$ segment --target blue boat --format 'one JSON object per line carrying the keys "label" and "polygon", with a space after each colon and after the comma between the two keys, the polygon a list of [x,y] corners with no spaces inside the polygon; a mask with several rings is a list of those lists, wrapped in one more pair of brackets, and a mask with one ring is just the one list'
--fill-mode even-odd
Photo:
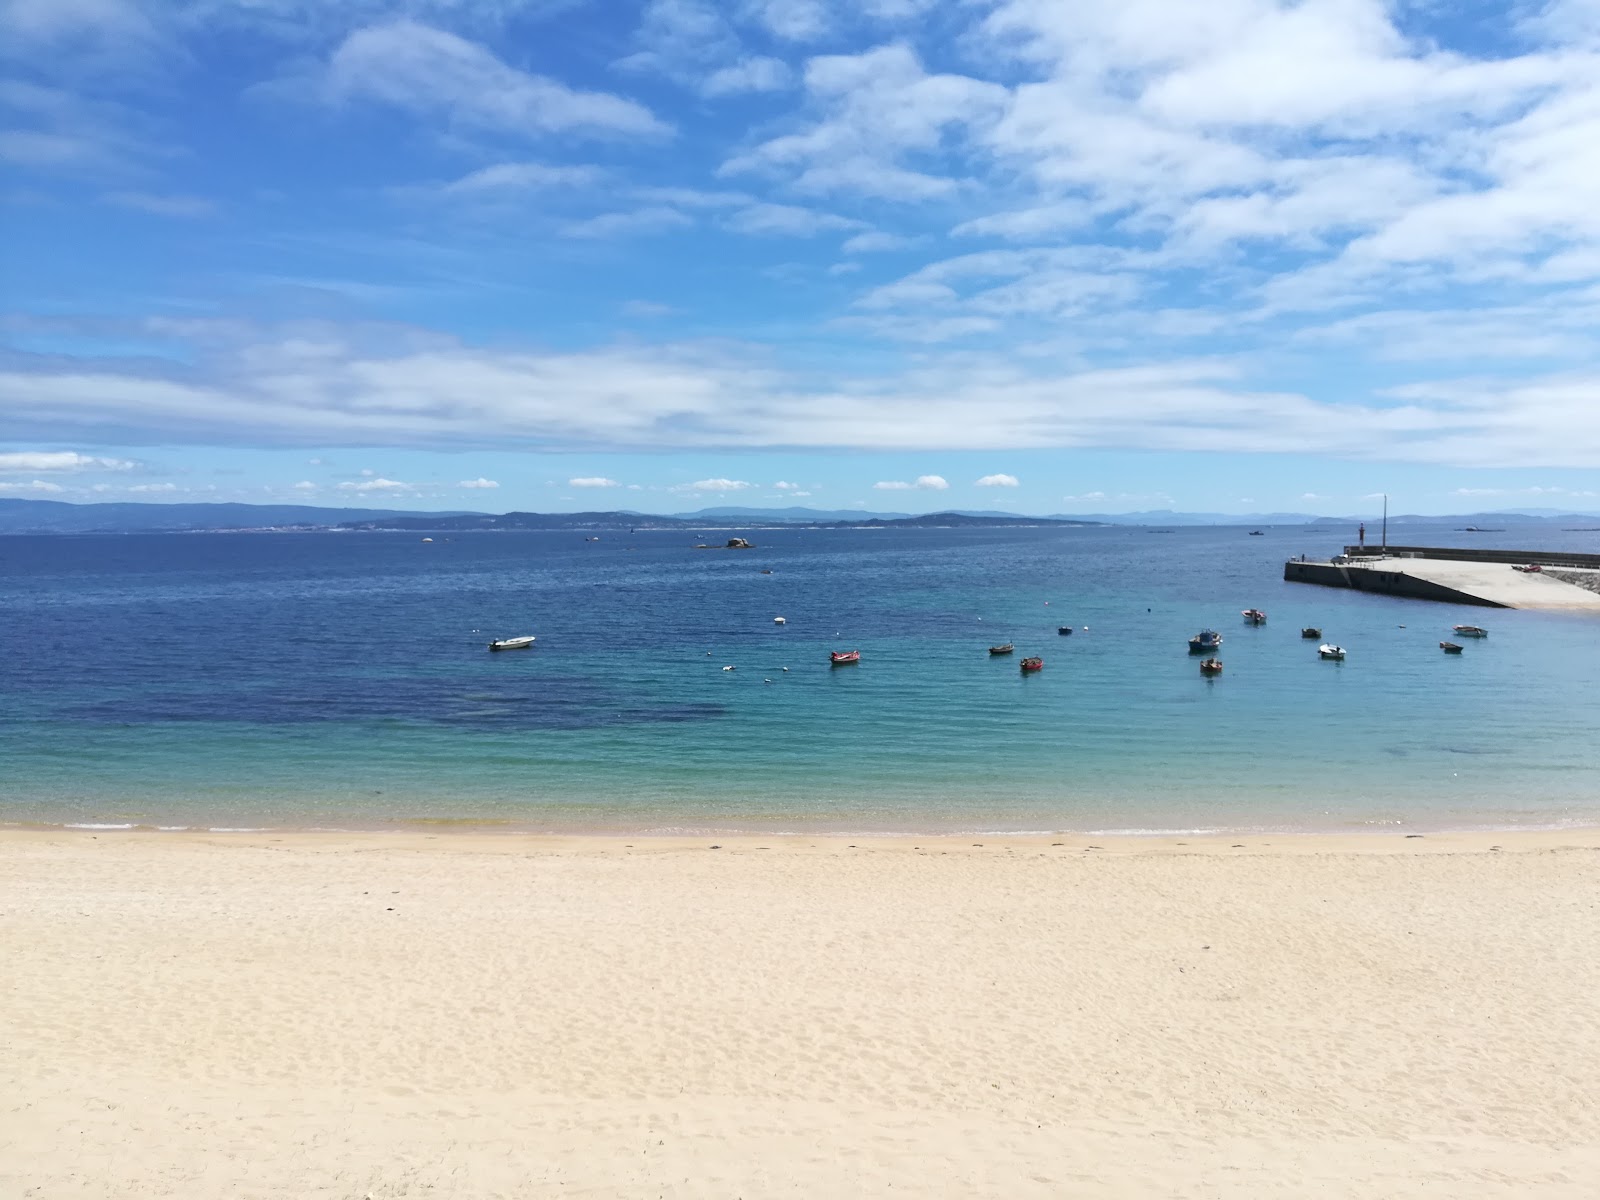
{"label": "blue boat", "polygon": [[1219,648],[1222,642],[1222,635],[1215,630],[1205,629],[1189,640],[1189,647],[1190,653],[1203,653],[1213,651]]}

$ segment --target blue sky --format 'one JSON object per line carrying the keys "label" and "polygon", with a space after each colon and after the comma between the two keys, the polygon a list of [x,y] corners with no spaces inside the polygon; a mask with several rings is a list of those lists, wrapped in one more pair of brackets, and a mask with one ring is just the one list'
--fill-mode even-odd
{"label": "blue sky", "polygon": [[1370,511],[1383,491],[1399,512],[1600,505],[1600,0],[1492,4],[1342,0],[1131,0],[1096,6],[1041,0],[654,0],[644,3],[543,0],[0,0],[0,237],[0,495],[72,500],[252,500],[415,508],[678,511],[722,503],[889,509]]}

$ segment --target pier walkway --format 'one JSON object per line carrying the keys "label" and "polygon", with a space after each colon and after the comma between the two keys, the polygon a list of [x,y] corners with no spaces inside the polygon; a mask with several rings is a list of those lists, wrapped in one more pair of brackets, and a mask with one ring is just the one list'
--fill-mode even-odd
{"label": "pier walkway", "polygon": [[1552,556],[1530,552],[1525,558],[1497,551],[1495,562],[1425,557],[1428,548],[1409,548],[1385,557],[1370,550],[1362,558],[1345,555],[1324,562],[1291,560],[1285,564],[1284,580],[1415,598],[1491,607],[1578,611],[1600,615],[1600,569],[1589,566],[1565,565],[1536,572],[1516,571],[1509,558],[1524,564]]}

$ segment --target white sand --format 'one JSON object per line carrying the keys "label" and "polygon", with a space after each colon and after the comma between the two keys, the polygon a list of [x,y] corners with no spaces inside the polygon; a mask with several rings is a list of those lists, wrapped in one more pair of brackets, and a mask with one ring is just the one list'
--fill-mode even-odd
{"label": "white sand", "polygon": [[0,1197],[67,1197],[988,1196],[1593,1197],[1600,1191],[1600,834],[1267,840],[916,839],[663,841],[466,836],[10,833],[0,841]]}

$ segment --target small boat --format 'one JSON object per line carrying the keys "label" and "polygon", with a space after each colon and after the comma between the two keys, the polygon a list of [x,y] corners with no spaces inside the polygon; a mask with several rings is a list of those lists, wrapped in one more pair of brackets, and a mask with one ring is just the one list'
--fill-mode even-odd
{"label": "small boat", "polygon": [[1241,614],[1245,621],[1254,625],[1264,624],[1267,620],[1267,616],[1265,612],[1254,608],[1243,610]]}
{"label": "small boat", "polygon": [[423,537],[421,540],[422,543],[432,543],[433,541],[432,537]]}
{"label": "small boat", "polygon": [[1480,627],[1469,625],[1455,625],[1452,630],[1457,636],[1476,638],[1482,638],[1488,636],[1488,631]]}
{"label": "small boat", "polygon": [[1323,659],[1341,661],[1345,659],[1345,650],[1337,645],[1324,643],[1318,647],[1319,657]]}
{"label": "small boat", "polygon": [[1307,639],[1320,639],[1322,632],[1321,628],[1311,627],[1303,627],[1301,631],[1302,638]]}
{"label": "small boat", "polygon": [[488,643],[488,650],[493,651],[500,651],[530,648],[536,640],[534,636],[529,635],[495,640]]}
{"label": "small boat", "polygon": [[988,651],[991,656],[1007,655],[1014,652],[1014,644],[1010,643],[1001,645],[991,646]]}
{"label": "small boat", "polygon": [[[1249,532],[1249,536],[1264,536],[1263,530],[1252,530]],[[1218,668],[1220,671],[1220,664]]]}
{"label": "small boat", "polygon": [[786,625],[786,618],[780,615],[773,618],[773,623],[776,625]]}
{"label": "small boat", "polygon": [[1188,641],[1191,654],[1217,650],[1222,643],[1222,635],[1215,630],[1204,629]]}
{"label": "small boat", "polygon": [[1213,675],[1222,673],[1223,669],[1223,664],[1220,660],[1213,657],[1203,660],[1200,664],[1200,670],[1202,674]]}
{"label": "small boat", "polygon": [[1043,665],[1042,657],[1026,657],[1020,661],[1020,670],[1025,673],[1035,672],[1041,670]]}
{"label": "small boat", "polygon": [[1446,654],[1460,654],[1463,648],[1460,644],[1448,641],[1440,641],[1439,646]]}
{"label": "small boat", "polygon": [[1073,632],[1073,627],[1068,625],[1058,627],[1058,635],[1065,636],[1070,636]]}
{"label": "small boat", "polygon": [[830,657],[831,664],[835,666],[841,665],[856,664],[860,662],[860,654],[859,650],[831,652]]}

